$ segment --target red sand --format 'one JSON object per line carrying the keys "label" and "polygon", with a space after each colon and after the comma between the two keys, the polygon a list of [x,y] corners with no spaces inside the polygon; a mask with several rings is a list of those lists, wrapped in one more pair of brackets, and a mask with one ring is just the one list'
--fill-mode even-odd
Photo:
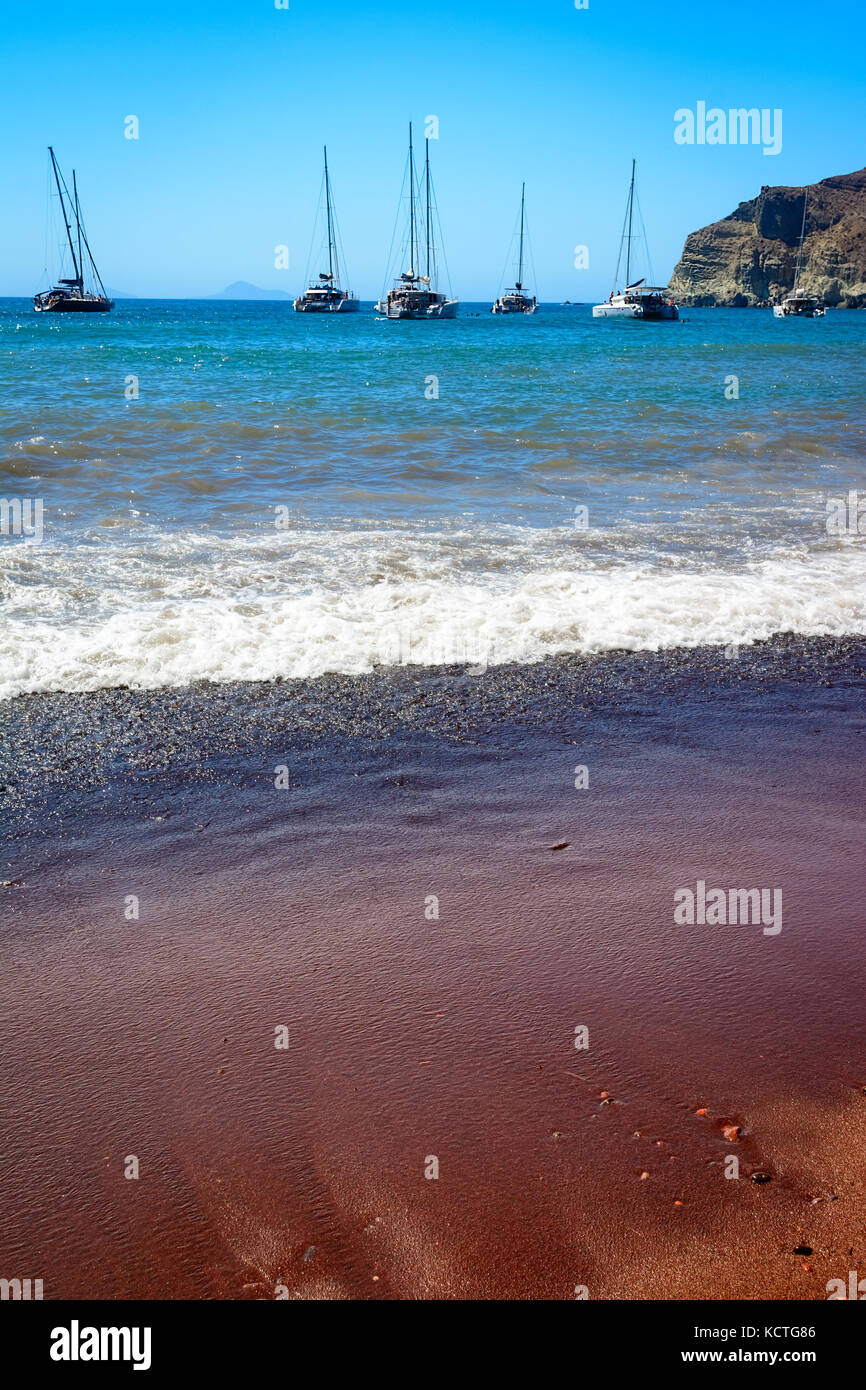
{"label": "red sand", "polygon": [[[501,757],[471,755],[449,771],[402,765],[402,785],[345,768],[345,793],[299,810],[272,791],[233,824],[109,826],[9,895],[0,1004],[4,1034],[0,1274],[43,1277],[46,1297],[273,1298],[278,1284],[298,1298],[572,1298],[579,1285],[593,1298],[826,1298],[826,1281],[866,1267],[866,1045],[863,1022],[862,815],[849,796],[850,750],[841,743],[836,764],[801,740],[793,750],[784,728],[758,730],[749,748],[724,747],[711,724],[702,747],[606,747],[593,752],[588,790],[572,787],[581,748],[538,740]],[[674,926],[673,892],[702,878],[711,886],[782,887],[785,925],[777,938],[754,926]],[[124,919],[124,897],[140,897],[140,921]],[[575,1026],[589,1027],[589,1051],[574,1050]],[[740,1158],[740,1180],[723,1176],[728,1154]],[[290,1028],[288,1051],[273,1047],[278,1025]],[[140,1179],[124,1178],[124,1159],[138,1156]],[[439,896],[439,920],[424,917],[429,894]],[[439,1159],[439,1180],[424,1178],[431,1155]]]}

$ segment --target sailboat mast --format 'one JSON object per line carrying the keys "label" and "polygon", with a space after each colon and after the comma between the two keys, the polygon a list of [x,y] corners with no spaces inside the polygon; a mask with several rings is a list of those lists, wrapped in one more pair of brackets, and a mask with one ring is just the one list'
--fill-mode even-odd
{"label": "sailboat mast", "polygon": [[801,266],[801,262],[805,228],[808,194],[808,189],[804,193],[804,204],[800,238],[795,273],[795,277],[793,291],[797,291]]}
{"label": "sailboat mast", "polygon": [[634,196],[635,164],[636,160],[633,159],[629,198],[628,236],[627,249],[626,290],[630,282],[630,247],[632,236],[633,202]]}
{"label": "sailboat mast", "polygon": [[415,177],[412,132],[412,122],[409,126],[409,167],[410,189],[410,264],[409,269],[411,274],[415,275]]}
{"label": "sailboat mast", "polygon": [[83,263],[81,239],[81,221],[79,203],[77,191],[76,171],[73,168],[73,192],[74,208],[76,220],[78,245],[78,257],[82,282],[81,288],[83,291]]}
{"label": "sailboat mast", "polygon": [[332,282],[334,274],[334,245],[330,187],[329,175],[327,161],[327,150],[324,146],[324,167],[326,200],[329,264],[329,275]]}
{"label": "sailboat mast", "polygon": [[524,240],[524,215],[525,193],[525,181],[522,186],[521,205],[520,240],[517,288],[522,290],[523,274]]}
{"label": "sailboat mast", "polygon": [[[82,281],[82,274],[77,260],[65,203],[57,164],[52,147],[48,146],[56,184],[69,246],[75,270],[76,281]],[[78,224],[80,232],[80,219]]]}
{"label": "sailboat mast", "polygon": [[429,145],[429,137],[425,141],[425,186],[426,230],[426,275],[429,281],[431,274],[431,211],[430,188]]}

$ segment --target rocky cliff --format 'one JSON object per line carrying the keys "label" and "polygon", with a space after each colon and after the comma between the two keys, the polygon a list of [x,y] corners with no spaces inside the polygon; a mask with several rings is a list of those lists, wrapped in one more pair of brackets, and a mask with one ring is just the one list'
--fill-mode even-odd
{"label": "rocky cliff", "polygon": [[756,198],[742,204],[726,218],[689,234],[669,285],[681,304],[697,306],[714,305],[741,307],[771,303],[793,287],[805,192],[808,199],[800,288],[823,297],[829,306],[866,308],[866,168],[850,174],[831,177],[806,187],[764,187]]}

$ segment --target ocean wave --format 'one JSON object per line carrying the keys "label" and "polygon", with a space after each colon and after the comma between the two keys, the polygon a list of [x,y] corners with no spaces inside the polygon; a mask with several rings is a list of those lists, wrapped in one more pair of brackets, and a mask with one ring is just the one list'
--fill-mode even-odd
{"label": "ocean wave", "polygon": [[277,593],[249,583],[228,596],[212,573],[205,591],[171,599],[142,583],[113,608],[99,589],[99,610],[81,618],[81,589],[76,594],[77,609],[65,610],[63,591],[27,586],[16,594],[0,637],[0,699],[36,691],[87,691],[122,686],[144,689],[185,685],[195,680],[226,681],[313,677],[329,672],[360,674],[380,665],[426,665],[532,663],[554,654],[746,644],[783,632],[835,636],[866,632],[866,557],[859,547],[814,555],[785,553],[733,569],[680,570],[645,564],[537,569],[455,578],[444,565],[427,577],[416,572],[396,583],[393,578],[332,576],[329,585],[308,582]]}

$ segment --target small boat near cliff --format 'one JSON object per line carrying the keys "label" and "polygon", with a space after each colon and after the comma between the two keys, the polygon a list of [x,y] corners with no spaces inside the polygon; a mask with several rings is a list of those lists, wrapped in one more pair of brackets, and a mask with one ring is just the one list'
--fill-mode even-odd
{"label": "small boat near cliff", "polygon": [[335,312],[342,313],[357,312],[360,302],[355,295],[341,287],[336,216],[334,211],[326,148],[325,146],[323,183],[325,204],[325,227],[327,243],[328,270],[319,272],[318,281],[308,285],[307,290],[293,301],[293,307],[296,312],[315,313]]}
{"label": "small boat near cliff", "polygon": [[804,194],[803,212],[793,290],[773,307],[774,316],[780,318],[792,316],[814,318],[826,316],[824,301],[817,296],[808,294],[798,289],[801,269],[808,197],[808,188]]}
{"label": "small boat near cliff", "polygon": [[[618,319],[624,321],[672,321],[679,319],[679,310],[666,287],[648,285],[645,277],[631,281],[632,241],[640,235],[633,232],[635,192],[635,160],[633,160],[630,187],[613,288],[607,301],[592,308],[592,318]],[[625,286],[621,291],[618,287],[624,245],[626,249]],[[645,230],[642,239],[646,242]]]}
{"label": "small boat near cliff", "polygon": [[525,234],[525,182],[522,186],[520,219],[518,266],[514,287],[507,290],[497,298],[491,309],[492,314],[507,314],[512,313],[531,314],[535,312],[537,307],[537,300],[535,296],[528,296],[524,291],[523,277]]}
{"label": "small boat near cliff", "polygon": [[108,297],[92,255],[83,222],[78,194],[76,173],[73,169],[73,190],[71,195],[57,163],[53,148],[48,146],[65,232],[66,240],[74,274],[66,278],[60,278],[53,287],[34,296],[34,311],[40,313],[84,313],[107,312],[113,308],[113,301]]}
{"label": "small boat near cliff", "polygon": [[822,300],[816,296],[800,291],[789,294],[780,303],[773,306],[774,317],[780,317],[796,316],[814,318],[825,316],[825,306]]}
{"label": "small boat near cliff", "polygon": [[[414,159],[412,127],[410,122],[407,174],[409,189],[409,225],[404,254],[408,261],[407,269],[399,274],[394,285],[376,304],[377,315],[388,320],[406,319],[424,320],[437,319],[453,319],[457,315],[458,301],[438,290],[438,265],[434,226],[436,218],[429,159],[429,139],[425,140],[424,244],[422,261],[420,206],[421,201]],[[425,273],[420,275],[418,268],[423,262]]]}

